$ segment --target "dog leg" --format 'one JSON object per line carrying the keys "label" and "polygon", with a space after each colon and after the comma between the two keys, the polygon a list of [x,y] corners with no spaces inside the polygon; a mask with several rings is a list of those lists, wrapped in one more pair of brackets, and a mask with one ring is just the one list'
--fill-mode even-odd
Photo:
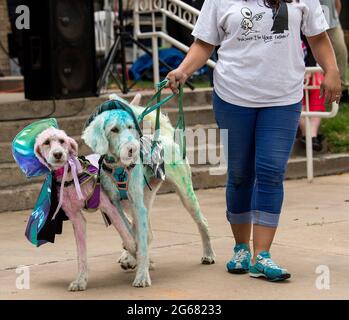
{"label": "dog leg", "polygon": [[[101,183],[104,191],[114,207],[116,208],[117,212],[120,216],[121,221],[125,225],[127,229],[127,233],[131,233],[133,235],[133,239],[136,240],[135,233],[134,218],[131,225],[129,219],[125,213],[121,204],[119,196],[116,190],[115,184],[111,178],[102,170],[101,173]],[[130,249],[131,252],[123,252],[118,261],[123,269],[133,269],[137,266],[136,259],[137,249],[132,247],[130,248],[125,244],[124,245],[124,249]],[[132,212],[133,208],[130,205],[130,211]]]}
{"label": "dog leg", "polygon": [[[147,187],[145,187],[144,196],[144,204],[148,211],[148,224],[149,228],[148,237],[149,246],[153,238],[153,235],[151,226],[150,211],[154,202],[157,191],[159,190],[162,184],[161,180],[154,179],[149,182],[151,190]],[[126,270],[131,269],[135,269],[137,265],[137,260],[126,250],[122,252],[122,253],[118,260],[120,264],[122,269]],[[155,265],[154,261],[150,258],[149,270],[155,270]],[[135,225],[133,225],[133,229],[135,230]],[[133,208],[128,208],[131,209]]]}
{"label": "dog leg", "polygon": [[[136,268],[137,264],[136,257],[136,253],[134,254],[128,252],[127,248],[124,247],[125,250],[122,252],[118,260],[118,262],[123,270],[133,270]],[[131,220],[130,223],[132,230],[132,234],[135,235],[136,233],[136,228],[135,224],[133,208],[130,204],[129,201],[122,203],[123,210],[130,214],[132,218],[132,222]]]}
{"label": "dog leg", "polygon": [[179,164],[174,166],[166,166],[166,170],[167,178],[175,187],[178,194],[179,195],[184,206],[190,214],[197,225],[200,233],[203,245],[203,256],[201,260],[202,264],[213,264],[215,261],[215,255],[211,245],[207,221],[201,211],[200,206],[193,188],[191,176],[191,172],[190,168],[188,164]]}
{"label": "dog leg", "polygon": [[116,230],[118,231],[123,242],[123,245],[126,250],[132,254],[130,255],[136,256],[136,245],[133,232],[131,228],[132,228],[130,223],[125,223],[124,219],[122,219],[118,211],[114,205],[110,201],[107,195],[103,192],[101,192],[101,207],[100,205],[101,210],[107,214]]}
{"label": "dog leg", "polygon": [[122,223],[127,229],[129,233],[133,233],[132,226],[131,226],[129,218],[125,213],[120,202],[120,197],[117,191],[116,192],[116,187],[114,181],[103,171],[105,170],[101,170],[101,183],[103,190],[113,206],[115,207],[117,211],[117,215],[121,218],[122,222]]}
{"label": "dog leg", "polygon": [[88,278],[87,257],[86,240],[86,221],[81,211],[77,212],[69,212],[66,209],[65,211],[73,225],[74,233],[76,241],[77,250],[78,266],[78,273],[76,279],[72,282],[70,284],[68,288],[69,291],[81,291],[86,290],[87,286]]}
{"label": "dog leg", "polygon": [[137,262],[135,258],[126,250],[124,250],[120,256],[118,260],[118,262],[123,270],[132,270],[136,268],[137,264]]}
{"label": "dog leg", "polygon": [[[163,182],[163,181],[157,179],[153,179],[149,182],[151,189],[151,190],[147,187],[145,187],[144,196],[144,203],[148,211],[148,227],[149,225],[148,241],[149,245],[150,245],[153,239],[153,235],[151,223],[151,210],[157,193],[161,186]],[[150,258],[150,270],[154,270],[155,269],[155,265],[154,261]]]}
{"label": "dog leg", "polygon": [[162,184],[162,181],[157,179],[153,179],[149,182],[151,189],[151,190],[147,187],[145,187],[144,196],[144,203],[148,211],[148,222],[149,228],[148,241],[150,244],[153,239],[153,234],[151,226],[151,218],[150,220],[151,215],[150,211],[151,211],[157,192],[160,188]]}
{"label": "dog leg", "polygon": [[130,201],[134,211],[134,221],[136,229],[137,253],[137,270],[135,279],[132,286],[139,287],[151,286],[151,281],[149,273],[149,260],[148,237],[149,228],[148,225],[148,211],[144,203],[144,183],[139,182],[144,180],[143,173],[143,165],[137,164],[132,171],[129,183],[129,190],[128,190]]}

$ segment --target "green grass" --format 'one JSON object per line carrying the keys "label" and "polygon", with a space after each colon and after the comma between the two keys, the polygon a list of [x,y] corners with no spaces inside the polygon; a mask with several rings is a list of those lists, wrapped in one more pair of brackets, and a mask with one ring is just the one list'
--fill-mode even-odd
{"label": "green grass", "polygon": [[320,130],[327,138],[330,153],[336,153],[349,152],[349,103],[341,103],[339,109],[339,113],[335,118],[322,120],[322,122]]}

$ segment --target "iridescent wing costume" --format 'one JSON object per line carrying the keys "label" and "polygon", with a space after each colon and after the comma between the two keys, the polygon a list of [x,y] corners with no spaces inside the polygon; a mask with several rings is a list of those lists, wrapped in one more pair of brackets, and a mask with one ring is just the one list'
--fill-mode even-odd
{"label": "iridescent wing costume", "polygon": [[[52,127],[58,129],[58,124],[56,119],[51,118],[34,122],[23,129],[14,139],[12,143],[12,152],[15,160],[22,171],[28,178],[46,175],[44,182],[32,213],[29,218],[25,233],[28,240],[34,245],[39,246],[48,242],[54,242],[56,233],[61,235],[64,221],[69,219],[60,207],[56,215],[55,212],[58,206],[57,192],[60,185],[56,180],[57,172],[55,173],[39,161],[34,152],[36,137],[45,130]],[[100,187],[98,175],[98,168],[94,167],[89,161],[82,157],[77,160],[81,163],[82,171],[78,176],[79,184],[83,184],[93,178],[95,182],[95,187],[93,192],[88,198],[85,203],[85,209],[90,210],[95,210],[99,208],[100,194]],[[65,182],[63,187],[67,187],[72,182]]]}

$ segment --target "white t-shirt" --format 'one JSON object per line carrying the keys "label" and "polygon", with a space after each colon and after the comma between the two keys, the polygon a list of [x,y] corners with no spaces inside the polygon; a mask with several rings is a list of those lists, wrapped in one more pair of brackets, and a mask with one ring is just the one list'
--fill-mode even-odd
{"label": "white t-shirt", "polygon": [[281,2],[278,12],[264,6],[263,0],[206,0],[203,6],[192,34],[194,37],[216,46],[220,45],[218,52],[218,61],[214,71],[214,88],[219,97],[225,101],[239,106],[254,107],[281,106],[301,102],[303,95],[303,83],[305,67],[303,51],[301,45],[300,30],[307,36],[312,36],[325,32],[328,28],[319,0],[301,0],[290,3]]}

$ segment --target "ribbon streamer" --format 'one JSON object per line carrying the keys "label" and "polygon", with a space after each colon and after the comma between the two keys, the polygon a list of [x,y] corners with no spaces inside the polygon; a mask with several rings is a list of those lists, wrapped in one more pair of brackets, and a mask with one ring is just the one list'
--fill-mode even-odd
{"label": "ribbon streamer", "polygon": [[67,162],[64,166],[63,172],[63,176],[61,182],[60,190],[59,201],[58,205],[52,218],[52,220],[54,220],[62,205],[63,201],[63,195],[65,183],[67,178],[67,174],[70,166],[70,169],[73,179],[76,192],[79,200],[83,200],[83,197],[80,184],[78,178],[78,174],[82,172],[82,167],[80,163],[76,157],[70,157]]}

